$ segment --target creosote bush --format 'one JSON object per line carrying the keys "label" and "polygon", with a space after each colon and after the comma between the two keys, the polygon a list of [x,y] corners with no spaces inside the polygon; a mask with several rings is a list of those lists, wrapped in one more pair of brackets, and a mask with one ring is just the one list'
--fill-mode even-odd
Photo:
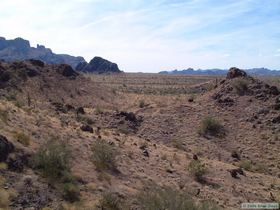
{"label": "creosote bush", "polygon": [[92,146],[92,160],[95,165],[97,170],[101,171],[108,170],[116,170],[116,158],[119,152],[118,151],[115,147],[116,146],[111,145],[105,141],[101,140],[97,140],[99,141],[94,142]]}
{"label": "creosote bush", "polygon": [[110,192],[104,193],[99,203],[99,207],[101,207],[101,209],[112,210],[123,210],[123,203],[121,199],[117,196],[117,194]]}
{"label": "creosote bush", "polygon": [[224,128],[222,124],[217,120],[212,117],[208,116],[202,120],[201,125],[198,131],[199,134],[202,135],[220,136],[223,136],[224,134]]}
{"label": "creosote bush", "polygon": [[182,192],[173,188],[169,187],[165,187],[153,186],[148,189],[140,193],[137,198],[137,202],[140,206],[140,210],[218,210],[219,208],[215,205],[211,203],[197,203],[193,201],[189,194],[186,192]]}
{"label": "creosote bush", "polygon": [[244,95],[248,89],[248,80],[247,80],[244,78],[236,78],[233,82],[233,87],[235,91],[238,95]]}
{"label": "creosote bush", "polygon": [[197,181],[201,181],[203,180],[203,176],[206,174],[207,170],[205,164],[204,164],[199,160],[192,160],[189,164],[187,168],[190,173],[194,176]]}
{"label": "creosote bush", "polygon": [[145,106],[146,105],[144,100],[140,100],[139,103],[139,108],[144,108]]}
{"label": "creosote bush", "polygon": [[72,183],[65,183],[63,186],[63,195],[64,199],[70,202],[75,202],[80,200],[80,192],[78,186]]}
{"label": "creosote bush", "polygon": [[54,181],[59,181],[65,178],[65,177],[69,177],[70,171],[70,162],[71,154],[70,150],[65,142],[62,142],[58,140],[53,139],[48,141],[43,145],[42,145],[34,156],[33,159],[35,168],[39,169],[45,177],[46,177]]}
{"label": "creosote bush", "polygon": [[242,168],[247,171],[254,172],[264,173],[268,171],[267,167],[263,164],[259,163],[254,163],[250,160],[241,160],[238,164],[238,166]]}

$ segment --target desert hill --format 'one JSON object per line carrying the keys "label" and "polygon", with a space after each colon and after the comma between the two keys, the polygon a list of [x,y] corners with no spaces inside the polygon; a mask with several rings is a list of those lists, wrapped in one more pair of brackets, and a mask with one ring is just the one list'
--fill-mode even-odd
{"label": "desert hill", "polygon": [[96,73],[100,74],[109,73],[119,73],[121,72],[118,67],[118,65],[100,57],[94,57],[89,63],[85,62],[82,62],[77,65],[76,70],[79,71],[91,73]]}
{"label": "desert hill", "polygon": [[[171,209],[178,203],[186,207],[181,209],[219,209],[239,209],[242,202],[275,202],[279,200],[280,183],[279,98],[279,90],[274,86],[252,77],[237,68],[230,69],[226,78],[207,78],[206,83],[202,77],[175,79],[177,83],[196,79],[198,82],[190,85],[190,90],[197,90],[193,93],[165,94],[161,92],[144,93],[138,83],[140,79],[135,75],[120,74],[116,75],[84,75],[75,71],[68,64],[50,65],[36,60],[16,62],[0,62],[0,69],[0,185],[0,208],[14,209],[157,209],[161,204],[165,209],[168,204]],[[145,86],[169,83],[169,76],[152,76],[144,77]],[[200,206],[206,201],[212,204]],[[167,201],[164,205],[161,195]],[[139,90],[131,93],[137,86]],[[119,79],[120,88],[116,86]],[[129,87],[134,82],[135,87]]]}

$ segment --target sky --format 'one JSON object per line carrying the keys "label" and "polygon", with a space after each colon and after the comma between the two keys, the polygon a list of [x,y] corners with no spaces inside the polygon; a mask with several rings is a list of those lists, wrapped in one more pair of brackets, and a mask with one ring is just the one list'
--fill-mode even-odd
{"label": "sky", "polygon": [[100,56],[118,64],[121,69],[127,72],[156,72],[166,70],[193,68],[198,69],[220,68],[227,69],[233,66],[241,68],[266,67],[280,70],[280,0],[135,0],[0,0],[0,36],[10,39],[21,37],[30,41],[31,45],[42,44],[51,49],[56,53],[64,53],[77,56],[83,56],[88,62],[95,56]]}

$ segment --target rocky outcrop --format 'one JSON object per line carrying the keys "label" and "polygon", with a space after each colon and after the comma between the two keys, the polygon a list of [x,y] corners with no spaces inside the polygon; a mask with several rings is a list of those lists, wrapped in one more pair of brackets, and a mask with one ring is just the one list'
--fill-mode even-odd
{"label": "rocky outcrop", "polygon": [[61,74],[66,77],[69,77],[74,78],[79,75],[76,71],[74,71],[72,67],[69,65],[65,64],[61,64],[57,66],[57,72]]}
{"label": "rocky outcrop", "polygon": [[[29,41],[21,38],[17,38],[13,40],[8,40],[4,39],[6,38],[0,37],[0,58],[1,60],[10,61],[27,60],[32,59],[40,60],[48,64],[62,64],[62,63],[70,65],[74,68],[80,63],[85,61],[83,57],[77,57],[64,54],[57,54],[53,53],[51,49],[49,49],[42,45],[37,45],[37,47],[31,47]],[[36,62],[36,65],[41,65],[41,68],[43,64]],[[33,62],[34,60],[30,61]]]}
{"label": "rocky outcrop", "polygon": [[247,75],[248,74],[244,71],[235,67],[231,67],[233,68],[230,68],[227,74],[227,79],[232,79],[238,77],[246,77]]}
{"label": "rocky outcrop", "polygon": [[14,145],[10,142],[9,142],[5,136],[0,135],[0,162],[5,161],[6,161],[6,158],[7,160],[9,154],[14,151]]}
{"label": "rocky outcrop", "polygon": [[118,65],[100,57],[95,57],[89,62],[91,63],[82,62],[77,65],[76,70],[79,71],[95,73],[100,73],[98,74],[107,73],[119,73],[121,72],[118,67]]}

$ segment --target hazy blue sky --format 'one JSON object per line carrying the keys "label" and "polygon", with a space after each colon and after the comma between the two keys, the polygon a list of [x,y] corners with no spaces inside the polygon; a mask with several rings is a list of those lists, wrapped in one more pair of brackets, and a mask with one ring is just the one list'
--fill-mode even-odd
{"label": "hazy blue sky", "polygon": [[65,53],[84,56],[88,61],[96,55],[101,56],[117,63],[122,70],[133,71],[156,72],[162,70],[182,69],[190,67],[197,68],[228,68],[232,66],[237,66],[242,68],[261,67],[267,67],[280,70],[280,0],[149,0],[0,0],[0,35],[9,39],[20,37],[30,40],[33,47],[38,43],[50,48],[56,53]]}

